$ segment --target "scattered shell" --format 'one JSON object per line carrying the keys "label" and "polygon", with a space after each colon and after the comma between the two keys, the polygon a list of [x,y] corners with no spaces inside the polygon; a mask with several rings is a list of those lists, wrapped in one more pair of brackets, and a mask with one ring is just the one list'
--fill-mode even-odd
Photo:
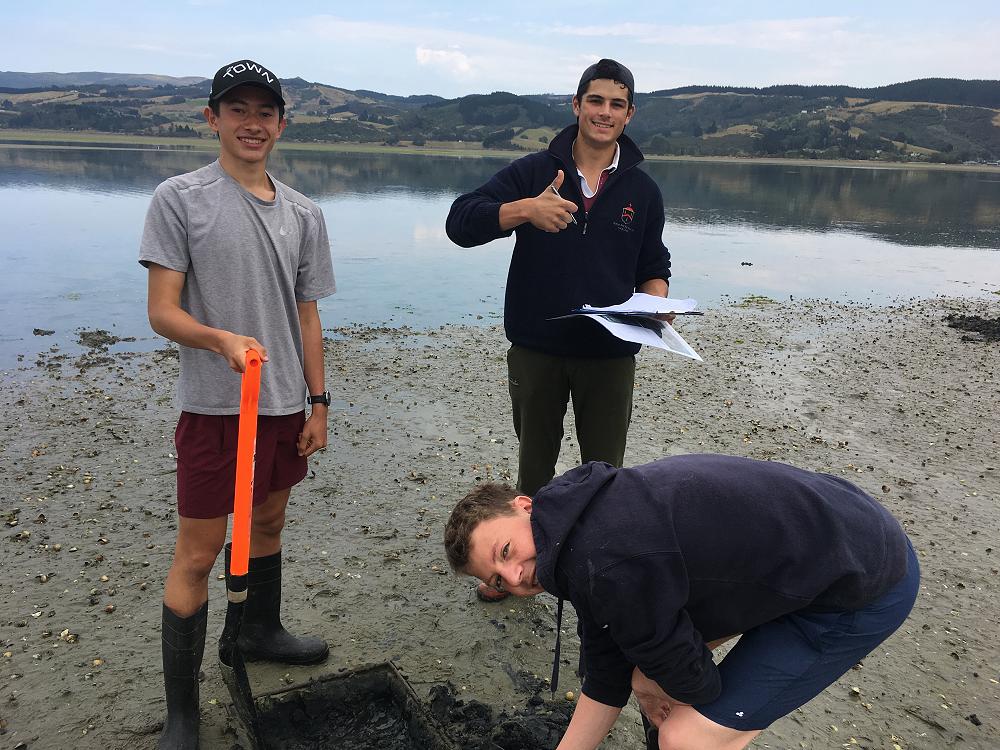
{"label": "scattered shell", "polygon": [[105,613],[109,614],[115,611],[115,605],[111,604],[108,604],[104,609]]}
{"label": "scattered shell", "polygon": [[575,695],[573,691],[567,691],[565,694],[565,698],[567,701],[571,701],[571,702],[575,700]]}

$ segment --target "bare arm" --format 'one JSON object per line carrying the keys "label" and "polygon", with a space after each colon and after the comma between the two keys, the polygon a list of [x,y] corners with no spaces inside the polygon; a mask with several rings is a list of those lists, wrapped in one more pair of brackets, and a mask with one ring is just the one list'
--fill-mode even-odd
{"label": "bare arm", "polygon": [[595,750],[605,738],[619,716],[621,709],[603,704],[590,698],[583,693],[580,698],[566,732],[556,750]]}
{"label": "bare arm", "polygon": [[246,353],[251,347],[261,354],[263,361],[268,359],[266,350],[255,338],[241,335],[201,324],[180,306],[180,298],[185,280],[185,274],[156,264],[150,264],[148,279],[148,298],[147,305],[149,322],[155,332],[184,346],[212,351],[224,357],[232,371],[243,373]]}
{"label": "bare arm", "polygon": [[[660,296],[665,298],[668,296],[669,286],[667,280],[655,278],[648,280],[641,285],[637,291],[656,296]],[[676,316],[672,314],[658,314],[656,318],[672,324]]]}
{"label": "bare arm", "polygon": [[[322,328],[316,301],[297,303],[303,344],[304,364],[304,377],[310,394],[317,395],[325,391],[324,358]],[[304,456],[308,456],[326,446],[328,441],[327,426],[328,407],[323,404],[312,404],[311,412],[298,439],[298,454]]]}
{"label": "bare arm", "polygon": [[646,281],[639,286],[638,291],[655,296],[660,296],[665,298],[668,296],[669,286],[668,282],[664,279],[654,278]]}

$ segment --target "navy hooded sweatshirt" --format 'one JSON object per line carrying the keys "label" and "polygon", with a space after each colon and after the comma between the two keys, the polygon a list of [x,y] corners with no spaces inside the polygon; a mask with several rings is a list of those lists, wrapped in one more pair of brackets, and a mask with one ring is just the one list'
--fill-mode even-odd
{"label": "navy hooded sweatshirt", "polygon": [[907,545],[905,534],[894,518],[868,494],[842,479],[781,464],[720,455],[700,454],[669,457],[634,468],[617,469],[597,461],[573,469],[544,486],[532,501],[531,526],[537,550],[537,577],[546,591],[573,604],[581,627],[586,673],[582,690],[591,698],[609,706],[624,706],[631,692],[631,671],[636,665],[675,699],[692,705],[710,702],[719,695],[722,683],[705,642],[735,635],[795,610],[832,611],[859,609],[888,591],[906,573]]}
{"label": "navy hooded sweatshirt", "polygon": [[[507,280],[504,313],[505,332],[511,343],[552,355],[607,358],[635,355],[640,345],[618,339],[594,322],[579,317],[552,321],[583,305],[606,306],[623,302],[646,280],[670,278],[670,256],[661,238],[664,224],[663,198],[655,182],[637,166],[644,158],[635,144],[625,135],[619,136],[619,167],[607,178],[589,212],[585,210],[572,148],[579,127],[573,124],[554,137],[547,150],[518,159],[496,174],[487,184],[454,200],[446,224],[447,235],[462,248],[480,245],[517,232]],[[554,181],[558,169],[564,170],[561,196],[577,205],[576,222],[558,233],[549,233],[525,223],[509,231],[500,230],[499,213],[502,204],[540,195]]]}

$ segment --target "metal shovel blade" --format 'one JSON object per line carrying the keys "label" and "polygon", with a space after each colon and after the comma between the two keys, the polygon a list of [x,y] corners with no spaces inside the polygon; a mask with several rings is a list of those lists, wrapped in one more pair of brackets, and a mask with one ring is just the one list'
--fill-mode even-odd
{"label": "metal shovel blade", "polygon": [[236,713],[246,729],[254,750],[267,750],[262,736],[256,707],[250,686],[244,658],[237,644],[237,640],[242,619],[244,603],[229,601],[224,629],[219,644],[220,671],[231,696]]}

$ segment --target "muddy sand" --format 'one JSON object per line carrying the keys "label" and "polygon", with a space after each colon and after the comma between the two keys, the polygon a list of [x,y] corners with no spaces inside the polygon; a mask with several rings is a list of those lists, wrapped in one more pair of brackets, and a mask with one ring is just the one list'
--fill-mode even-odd
{"label": "muddy sand", "polygon": [[[678,327],[706,361],[699,363],[655,350],[640,354],[628,464],[684,452],[721,452],[782,461],[847,477],[883,501],[907,528],[923,564],[923,583],[913,614],[900,631],[820,697],[769,728],[753,745],[759,748],[995,748],[1000,746],[1000,574],[1000,440],[997,325],[1000,299],[914,300],[885,308],[856,304],[753,301],[723,306]],[[541,703],[554,643],[554,600],[547,596],[486,606],[475,601],[469,580],[450,574],[441,545],[443,525],[455,501],[477,480],[512,478],[516,447],[509,416],[502,330],[447,326],[430,332],[363,328],[331,330],[327,348],[328,385],[337,398],[330,419],[331,447],[312,460],[310,476],[293,492],[284,542],[286,573],[284,619],[292,628],[324,635],[332,647],[329,662],[312,668],[249,664],[251,683],[260,693],[391,658],[427,703],[452,689],[441,716],[474,715],[484,721],[481,738],[531,711],[556,719],[565,713]],[[175,526],[172,392],[177,363],[174,351],[108,353],[108,339],[89,331],[84,355],[49,352],[3,375],[0,396],[3,436],[0,442],[0,555],[0,748],[153,749],[163,714],[159,648],[162,582],[171,560]],[[202,747],[238,747],[214,648],[224,620],[225,596],[221,560],[211,581],[209,636],[202,687]],[[566,617],[560,692],[577,691],[575,621]],[[602,747],[640,748],[639,716],[632,704]],[[560,469],[579,459],[570,419]]]}

